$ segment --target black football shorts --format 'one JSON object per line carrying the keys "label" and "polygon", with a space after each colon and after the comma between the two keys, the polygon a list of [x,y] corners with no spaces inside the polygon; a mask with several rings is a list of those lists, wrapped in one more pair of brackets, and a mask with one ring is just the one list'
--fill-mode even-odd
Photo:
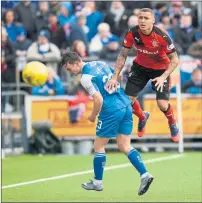
{"label": "black football shorts", "polygon": [[[126,85],[125,92],[128,96],[132,96],[137,97],[138,93],[144,88],[150,79],[153,79],[160,76],[164,73],[165,69],[162,70],[162,69],[157,70],[146,68],[134,62],[133,63],[133,64],[130,71],[128,76],[128,80]],[[165,80],[163,90],[161,93],[159,89],[158,92],[155,86],[155,82],[152,82],[152,88],[155,92],[156,90],[156,99],[159,100],[169,100],[170,96],[170,77],[169,77]]]}

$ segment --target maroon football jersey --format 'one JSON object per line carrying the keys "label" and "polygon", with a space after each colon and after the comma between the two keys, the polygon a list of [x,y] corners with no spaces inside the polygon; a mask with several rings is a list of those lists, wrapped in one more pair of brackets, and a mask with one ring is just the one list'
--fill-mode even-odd
{"label": "maroon football jersey", "polygon": [[136,63],[146,68],[155,69],[165,69],[167,68],[170,61],[167,55],[168,54],[173,52],[176,51],[175,47],[171,39],[166,32],[155,26],[154,26],[152,31],[150,35],[144,35],[140,30],[139,26],[136,26],[132,28],[126,33],[125,39],[124,37],[123,47],[131,49],[130,48],[132,47],[133,43],[137,50],[137,56],[134,60]]}

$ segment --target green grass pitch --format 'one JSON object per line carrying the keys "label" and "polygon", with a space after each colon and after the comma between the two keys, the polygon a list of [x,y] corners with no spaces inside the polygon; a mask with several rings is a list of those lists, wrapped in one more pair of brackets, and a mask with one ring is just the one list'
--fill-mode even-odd
{"label": "green grass pitch", "polygon": [[[104,174],[104,191],[100,192],[90,191],[86,191],[80,187],[81,183],[85,182],[94,177],[93,174],[87,174],[48,181],[32,184],[25,185],[18,187],[2,189],[2,202],[10,201],[8,202],[17,201],[32,202],[36,201],[41,202],[202,202],[202,153],[185,153],[182,158],[146,164],[149,171],[153,175],[155,179],[148,192],[142,196],[138,196],[137,194],[140,182],[139,174],[136,171],[132,166],[106,171]],[[29,156],[14,157],[8,157],[2,161],[2,185],[4,186],[17,183],[30,181],[38,179],[45,178],[92,169],[92,163],[93,155],[87,156]],[[117,153],[109,154],[107,156],[107,162],[106,166],[109,166],[128,163],[128,159],[123,154]],[[143,160],[147,160],[159,157],[173,155],[173,153],[146,153],[142,155]]]}

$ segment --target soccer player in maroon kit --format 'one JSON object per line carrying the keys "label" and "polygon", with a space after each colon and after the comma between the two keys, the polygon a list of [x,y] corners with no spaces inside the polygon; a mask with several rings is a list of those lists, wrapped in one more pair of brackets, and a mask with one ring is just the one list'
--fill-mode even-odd
{"label": "soccer player in maroon kit", "polygon": [[106,88],[110,89],[114,89],[117,87],[117,83],[118,77],[124,65],[130,49],[133,44],[137,50],[137,56],[134,60],[129,75],[125,90],[126,94],[130,97],[132,101],[133,113],[139,118],[138,127],[138,136],[141,137],[144,135],[146,123],[149,117],[149,113],[142,110],[138,101],[137,98],[138,93],[146,86],[147,82],[151,79],[152,83],[152,87],[156,92],[156,98],[158,106],[167,118],[171,133],[171,137],[174,142],[179,142],[179,130],[177,126],[172,107],[169,102],[170,92],[169,85],[170,87],[170,75],[177,66],[179,62],[178,56],[172,41],[166,32],[154,25],[155,20],[153,10],[146,8],[140,10],[138,17],[138,25],[130,29],[126,34],[124,39],[123,46],[119,55],[116,62],[115,71],[112,79],[106,84]]}

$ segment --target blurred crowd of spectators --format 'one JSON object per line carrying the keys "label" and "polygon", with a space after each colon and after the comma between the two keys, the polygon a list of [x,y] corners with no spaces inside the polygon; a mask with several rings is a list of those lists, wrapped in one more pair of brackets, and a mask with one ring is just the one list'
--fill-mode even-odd
{"label": "blurred crowd of spectators", "polygon": [[[99,59],[114,62],[120,50],[123,38],[128,29],[138,24],[137,17],[140,8],[146,7],[154,9],[157,24],[167,30],[174,42],[180,55],[189,55],[195,58],[202,59],[202,19],[198,18],[197,7],[197,3],[179,1],[163,2],[152,2],[146,1],[142,2],[128,1],[120,2],[122,1],[107,2],[103,1],[97,2],[81,2],[77,1],[67,2],[60,2],[52,0],[48,2],[24,0],[20,2],[14,1],[2,1],[2,19],[1,23],[2,33],[2,58],[1,62],[2,82],[7,83],[15,82],[16,78],[16,72],[21,72],[23,68],[28,61],[36,60],[45,63],[47,66],[52,68],[50,72],[50,79],[44,87],[32,89],[32,93],[36,95],[60,95],[66,92],[62,84],[65,79],[63,76],[64,73],[58,65],[61,55],[70,49],[76,51],[85,60]],[[190,82],[184,85],[182,90],[188,93],[190,88],[197,86],[200,90],[197,92],[201,92],[201,67],[199,66],[190,77]],[[197,75],[199,79],[195,85],[192,75]],[[136,50],[132,49],[130,54],[133,58],[136,54]],[[20,80],[22,83],[22,78],[20,75]]]}

